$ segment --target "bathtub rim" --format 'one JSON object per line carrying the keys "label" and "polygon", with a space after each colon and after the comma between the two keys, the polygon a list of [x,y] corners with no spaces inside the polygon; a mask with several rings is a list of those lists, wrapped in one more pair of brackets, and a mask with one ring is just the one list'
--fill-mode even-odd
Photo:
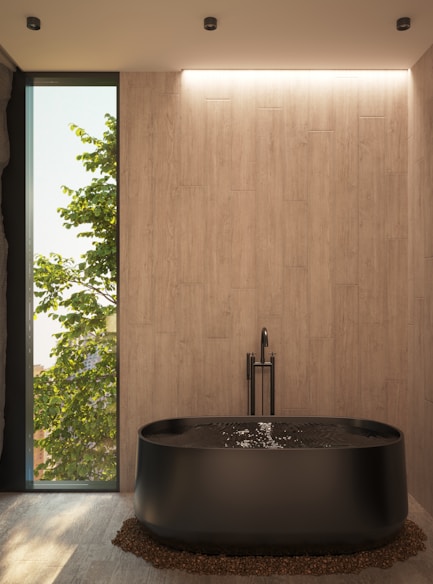
{"label": "bathtub rim", "polygon": [[[311,450],[327,451],[338,450],[363,449],[380,448],[401,442],[405,442],[404,432],[395,426],[385,422],[371,419],[340,416],[281,416],[261,415],[227,416],[206,415],[202,416],[192,416],[161,418],[147,423],[139,427],[137,432],[139,440],[162,447],[193,450],[240,451],[250,452],[265,451],[279,452],[300,450],[304,451]],[[193,426],[195,421],[198,424],[224,422],[232,423],[241,422],[286,422],[295,420],[301,422],[310,421],[320,423],[345,423],[349,426],[374,430],[385,428],[395,435],[395,439],[384,442],[358,445],[334,446],[330,448],[318,447],[287,448],[275,449],[257,448],[253,447],[245,448],[228,448],[217,446],[191,446],[179,444],[166,444],[160,440],[152,440],[152,434],[143,434],[146,430],[150,432],[160,426],[168,428],[184,423],[189,427]],[[152,433],[170,433],[170,429]]]}

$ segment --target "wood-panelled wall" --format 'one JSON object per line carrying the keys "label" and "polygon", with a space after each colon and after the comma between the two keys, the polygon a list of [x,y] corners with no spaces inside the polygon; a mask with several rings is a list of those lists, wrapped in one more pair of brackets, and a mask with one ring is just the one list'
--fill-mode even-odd
{"label": "wood-panelled wall", "polygon": [[411,492],[429,512],[433,514],[433,300],[433,107],[433,80],[431,72],[433,67],[433,46],[425,54],[412,69],[409,81],[409,292],[409,399],[408,408],[410,422],[406,438],[408,455],[410,486]]}
{"label": "wood-panelled wall", "polygon": [[120,473],[122,490],[133,490],[138,426],[163,417],[197,415],[245,415],[247,411],[246,352],[260,352],[260,330],[265,325],[269,333],[269,350],[276,353],[276,414],[281,415],[326,415],[368,417],[407,426],[408,279],[407,146],[407,72],[240,72],[124,73],[120,79]]}

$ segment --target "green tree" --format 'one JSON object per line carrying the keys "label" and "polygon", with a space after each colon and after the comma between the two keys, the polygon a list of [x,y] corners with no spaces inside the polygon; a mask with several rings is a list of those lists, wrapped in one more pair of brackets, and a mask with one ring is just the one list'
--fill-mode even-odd
{"label": "green tree", "polygon": [[60,323],[60,332],[55,334],[56,344],[51,353],[56,364],[34,377],[34,430],[44,430],[44,437],[35,440],[35,445],[46,452],[47,460],[36,467],[35,475],[47,480],[114,480],[116,472],[116,338],[107,328],[108,319],[115,317],[117,301],[116,287],[117,271],[116,232],[117,189],[116,185],[117,157],[116,119],[106,113],[105,130],[101,139],[91,136],[83,129],[73,124],[69,126],[85,146],[90,146],[91,150],[78,156],[86,170],[94,175],[89,185],[75,191],[66,187],[61,188],[69,198],[68,206],[57,209],[66,229],[77,229],[77,237],[90,238],[89,249],[77,261],[52,252],[48,257],[36,254],[34,262],[34,276],[35,296],[38,300],[34,315],[44,313]]}

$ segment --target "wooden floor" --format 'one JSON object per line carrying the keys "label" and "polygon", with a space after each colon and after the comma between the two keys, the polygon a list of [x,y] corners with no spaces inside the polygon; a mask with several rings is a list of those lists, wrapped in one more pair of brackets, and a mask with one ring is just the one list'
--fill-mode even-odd
{"label": "wooden floor", "polygon": [[433,519],[411,497],[410,502],[410,516],[428,535],[427,550],[405,562],[396,564],[389,570],[369,569],[358,575],[253,577],[215,576],[192,575],[176,571],[164,571],[156,569],[131,554],[122,551],[110,543],[125,519],[133,515],[132,495],[115,493],[93,494],[47,493],[9,494],[0,494],[0,584],[212,584],[325,584],[420,584],[433,583]]}

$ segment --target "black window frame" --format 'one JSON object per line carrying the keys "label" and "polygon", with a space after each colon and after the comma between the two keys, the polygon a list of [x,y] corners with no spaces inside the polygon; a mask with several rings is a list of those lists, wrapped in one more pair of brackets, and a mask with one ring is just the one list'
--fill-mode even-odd
{"label": "black window frame", "polygon": [[[29,88],[36,86],[110,86],[117,87],[117,119],[119,119],[119,72],[62,72],[58,73],[36,72],[24,72],[18,69],[14,72],[11,97],[7,109],[7,119],[11,158],[2,175],[2,209],[5,233],[8,246],[7,273],[7,327],[5,421],[3,448],[0,464],[0,491],[22,492],[27,491],[82,491],[91,492],[119,490],[119,471],[116,480],[108,483],[96,483],[54,481],[41,487],[34,484],[33,469],[29,462],[33,457],[33,401],[32,397],[33,383],[33,359],[29,343],[33,317],[29,309],[29,272],[33,264],[29,257],[33,245],[29,238],[28,222],[31,217],[28,185],[32,178],[29,174],[32,170],[27,167],[27,152],[31,131],[28,122]],[[117,443],[117,467],[119,470],[119,448]],[[119,411],[119,391],[117,391],[117,411]],[[119,378],[117,370],[117,384],[119,389]],[[119,427],[119,414],[116,421]]]}

